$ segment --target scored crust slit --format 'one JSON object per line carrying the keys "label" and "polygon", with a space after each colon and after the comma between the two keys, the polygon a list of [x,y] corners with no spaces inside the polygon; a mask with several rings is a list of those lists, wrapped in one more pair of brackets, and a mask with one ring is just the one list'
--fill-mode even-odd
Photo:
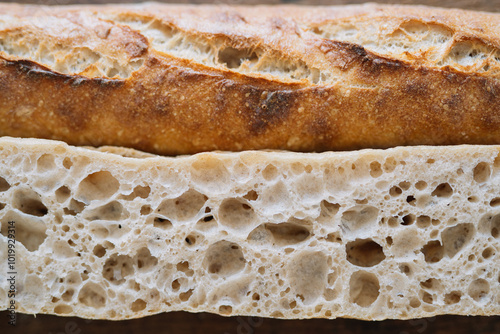
{"label": "scored crust slit", "polygon": [[[8,221],[15,221],[17,231],[18,311],[118,320],[177,310],[284,318],[346,317],[370,320],[428,317],[441,314],[496,315],[500,314],[500,210],[500,148],[496,146],[416,147],[315,154],[309,153],[273,152],[209,153],[173,158],[136,154],[132,150],[75,148],[60,142],[32,139],[1,138],[0,143],[0,216],[1,226],[0,249],[6,249]],[[4,279],[0,284],[0,306],[6,309],[8,284]],[[7,254],[1,252],[0,259],[5,264]]]}

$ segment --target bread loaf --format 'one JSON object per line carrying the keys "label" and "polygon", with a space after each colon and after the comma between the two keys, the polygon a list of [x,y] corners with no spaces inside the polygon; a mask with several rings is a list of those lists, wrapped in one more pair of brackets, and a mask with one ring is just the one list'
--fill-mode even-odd
{"label": "bread loaf", "polygon": [[208,153],[174,158],[161,157],[115,148],[110,151],[73,147],[61,142],[32,139],[0,138],[0,274],[0,308],[7,309],[9,284],[6,279],[8,231],[15,224],[15,263],[17,291],[15,301],[19,312],[59,314],[101,319],[129,319],[169,311],[211,312],[226,315],[248,315],[283,318],[344,317],[372,320],[389,318],[404,319],[445,314],[478,315],[500,315],[500,146],[413,147],[338,153],[303,153],[277,152]]}
{"label": "bread loaf", "polygon": [[59,139],[74,145],[118,145],[166,155],[186,154],[210,150],[284,149],[298,151],[346,150],[364,148],[381,148],[401,145],[500,144],[500,85],[498,80],[500,71],[500,15],[466,11],[416,7],[370,5],[338,7],[311,7],[277,6],[273,7],[179,6],[155,4],[64,7],[25,6],[0,4],[0,135]]}

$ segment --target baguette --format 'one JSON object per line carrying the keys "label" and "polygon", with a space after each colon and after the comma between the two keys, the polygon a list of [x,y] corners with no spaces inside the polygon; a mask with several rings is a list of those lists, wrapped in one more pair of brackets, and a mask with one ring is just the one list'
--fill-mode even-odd
{"label": "baguette", "polygon": [[278,318],[347,317],[369,320],[418,318],[444,314],[475,315],[500,315],[500,146],[414,147],[330,153],[302,153],[259,151],[236,153],[213,152],[174,158],[154,156],[127,149],[94,149],[69,146],[61,142],[36,139],[17,139],[0,137],[0,278],[0,309],[8,309],[7,249],[9,229],[15,228],[16,307],[19,313],[44,313],[98,319],[128,319],[169,311],[211,312],[223,315],[247,315]]}
{"label": "baguette", "polygon": [[298,151],[350,150],[364,148],[384,148],[402,145],[500,144],[500,85],[498,80],[500,71],[500,15],[459,10],[449,10],[425,7],[369,5],[336,7],[259,6],[249,7],[164,5],[158,4],[50,7],[0,4],[0,135],[58,139],[74,145],[108,145],[129,147],[164,155],[188,154],[211,150],[239,151],[257,149],[282,149]]}

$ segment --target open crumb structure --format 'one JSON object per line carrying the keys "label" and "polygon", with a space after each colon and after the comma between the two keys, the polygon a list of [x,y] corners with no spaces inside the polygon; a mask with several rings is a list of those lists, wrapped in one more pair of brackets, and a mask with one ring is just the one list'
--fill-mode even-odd
{"label": "open crumb structure", "polygon": [[[167,159],[130,150],[74,148],[63,143],[42,140],[1,138],[0,143],[0,263],[7,263],[7,223],[14,220],[16,231],[17,303],[19,312],[71,315],[89,318],[122,319],[175,310],[204,311],[227,315],[248,315],[283,318],[350,317],[363,319],[412,318],[441,314],[486,315],[500,314],[500,147],[477,146],[401,148],[340,153],[306,154],[279,152],[210,153]],[[0,308],[8,307],[8,282],[3,278],[0,282]]]}

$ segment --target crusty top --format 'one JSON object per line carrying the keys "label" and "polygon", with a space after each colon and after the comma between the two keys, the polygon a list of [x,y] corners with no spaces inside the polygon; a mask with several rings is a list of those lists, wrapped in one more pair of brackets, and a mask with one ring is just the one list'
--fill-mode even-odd
{"label": "crusty top", "polygon": [[261,6],[251,7],[163,5],[158,4],[54,7],[25,6],[1,4],[0,12],[0,135],[59,139],[74,145],[110,145],[131,147],[155,153],[171,155],[213,150],[284,149],[299,151],[347,150],[371,147],[378,148],[402,145],[500,144],[500,14],[418,7],[369,5],[336,7]]}

